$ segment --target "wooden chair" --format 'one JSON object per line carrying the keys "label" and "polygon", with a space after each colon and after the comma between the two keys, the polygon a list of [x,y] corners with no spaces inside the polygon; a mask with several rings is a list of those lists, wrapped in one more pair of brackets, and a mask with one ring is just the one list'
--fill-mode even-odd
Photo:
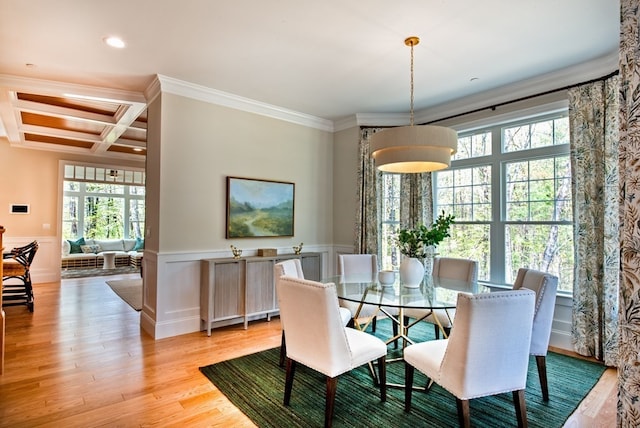
{"label": "wooden chair", "polygon": [[39,246],[38,241],[34,241],[24,246],[14,248],[8,253],[3,254],[3,286],[2,290],[3,300],[3,306],[26,305],[31,313],[34,309],[34,299],[30,268]]}

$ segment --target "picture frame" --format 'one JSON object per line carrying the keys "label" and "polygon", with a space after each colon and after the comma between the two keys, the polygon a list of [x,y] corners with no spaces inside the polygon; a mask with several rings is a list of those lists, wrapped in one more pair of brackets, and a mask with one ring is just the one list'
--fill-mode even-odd
{"label": "picture frame", "polygon": [[295,183],[289,182],[228,176],[227,180],[226,223],[226,239],[242,238],[289,237],[294,236]]}

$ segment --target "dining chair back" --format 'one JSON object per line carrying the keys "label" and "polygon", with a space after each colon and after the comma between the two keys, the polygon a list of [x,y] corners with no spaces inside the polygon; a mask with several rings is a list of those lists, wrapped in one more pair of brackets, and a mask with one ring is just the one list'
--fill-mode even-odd
{"label": "dining chair back", "polygon": [[[435,278],[444,278],[469,282],[477,282],[478,262],[474,260],[458,258],[436,257],[433,264],[432,276]],[[449,309],[445,310],[441,309],[430,310],[416,309],[405,311],[406,317],[416,319],[411,323],[407,322],[408,328],[423,320],[434,325],[434,332],[436,339],[439,339],[441,328],[446,336],[450,332],[455,314],[455,309]]]}
{"label": "dining chair back", "polygon": [[449,339],[427,341],[408,346],[404,349],[405,371],[405,410],[410,412],[414,372],[416,368],[456,397],[460,426],[470,426],[469,399],[508,392],[512,392],[519,426],[526,426],[526,408],[524,394],[526,383],[535,300],[535,293],[530,290],[520,290],[470,295],[458,294],[456,320]]}
{"label": "dining chair back", "polygon": [[536,295],[535,313],[533,321],[531,341],[530,354],[535,356],[543,398],[544,401],[548,401],[549,397],[546,367],[546,356],[550,340],[557,292],[558,278],[551,274],[531,269],[524,268],[520,268],[518,272],[512,290],[527,289],[534,291]]}
{"label": "dining chair back", "polygon": [[385,343],[373,335],[344,326],[340,313],[335,283],[323,283],[285,276],[279,276],[276,282],[281,321],[286,332],[286,373],[284,405],[289,405],[290,401],[296,362],[302,364],[325,375],[326,381],[325,426],[330,426],[332,420],[338,376],[355,368],[373,361],[377,361],[379,376],[379,383],[381,400],[386,401],[386,360],[387,348]]}
{"label": "dining chair back", "polygon": [[[378,273],[378,262],[376,254],[340,254],[338,258],[338,274],[348,282],[376,282]],[[376,331],[377,317],[384,315],[379,311],[379,307],[375,305],[366,305],[340,299],[340,305],[350,311],[353,320],[356,327],[366,329],[366,326],[370,323],[372,327],[372,332]]]}
{"label": "dining chair back", "polygon": [[[299,259],[288,259],[275,264],[274,269],[275,282],[280,276],[287,276],[295,278],[304,279],[304,274],[301,263]],[[286,344],[284,328],[283,327],[281,337],[281,343],[279,361],[281,368],[284,364],[286,353]],[[349,309],[340,307],[340,315],[344,326],[345,325],[349,325],[352,321],[351,311]]]}

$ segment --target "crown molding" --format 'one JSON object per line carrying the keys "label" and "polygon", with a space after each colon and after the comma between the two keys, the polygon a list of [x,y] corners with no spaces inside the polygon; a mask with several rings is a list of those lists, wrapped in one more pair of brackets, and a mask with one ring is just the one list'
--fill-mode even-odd
{"label": "crown molding", "polygon": [[[618,52],[614,51],[609,54],[593,60],[511,84],[435,106],[415,112],[415,123],[427,123],[441,120],[452,116],[459,115],[478,110],[489,109],[498,104],[506,103],[526,97],[535,97],[536,95],[599,78],[618,70]],[[359,113],[336,122],[334,126],[336,130],[341,130],[356,126],[404,126],[409,124],[409,114]],[[552,108],[564,108],[555,104]]]}
{"label": "crown molding", "polygon": [[607,55],[586,62],[504,86],[456,100],[416,112],[415,117],[415,123],[427,123],[462,114],[482,109],[489,109],[498,104],[505,103],[527,97],[534,97],[545,92],[559,90],[568,86],[575,85],[605,76],[619,69],[618,56],[617,50]]}
{"label": "crown molding", "polygon": [[148,95],[147,99],[153,99],[161,92],[165,92],[194,99],[200,101],[261,115],[324,131],[333,132],[334,128],[333,121],[302,113],[236,95],[222,91],[183,81],[163,75],[158,75],[144,93]]}

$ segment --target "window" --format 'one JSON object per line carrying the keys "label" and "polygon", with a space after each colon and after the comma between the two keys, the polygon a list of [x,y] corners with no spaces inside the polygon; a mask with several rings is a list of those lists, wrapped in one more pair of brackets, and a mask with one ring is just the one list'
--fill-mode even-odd
{"label": "window", "polygon": [[63,184],[62,233],[64,239],[75,239],[82,236],[93,239],[144,238],[145,205],[144,173],[139,171],[129,171],[81,166],[65,165],[65,180]]}
{"label": "window", "polygon": [[382,190],[383,198],[381,206],[382,215],[380,236],[382,240],[380,244],[382,253],[379,261],[381,269],[386,270],[398,270],[400,262],[400,254],[398,249],[393,240],[393,238],[400,225],[400,174],[382,173]]}
{"label": "window", "polygon": [[[457,220],[451,229],[451,236],[437,247],[440,256],[471,258],[479,262],[478,279],[499,283],[512,284],[520,266],[550,272],[559,277],[559,291],[571,292],[573,281],[573,226],[569,153],[569,126],[566,111],[532,119],[497,125],[459,134],[458,150],[449,169],[433,174],[434,202],[434,215],[442,212],[455,214]],[[383,268],[397,267],[398,255],[393,252],[390,236],[399,226],[399,184],[399,178],[386,178],[394,174],[383,174],[384,180],[383,220],[381,230]]]}
{"label": "window", "polygon": [[[461,135],[459,156],[454,159],[450,169],[434,174],[434,212],[453,212],[456,216],[456,223],[452,228],[452,236],[437,248],[441,255],[472,258],[479,261],[479,278],[503,283],[512,284],[520,266],[550,272],[559,277],[559,290],[571,292],[573,280],[573,225],[571,197],[571,179],[569,159],[569,134],[568,117],[564,113],[533,120],[508,124]],[[491,145],[492,150],[479,150],[474,147]]]}

